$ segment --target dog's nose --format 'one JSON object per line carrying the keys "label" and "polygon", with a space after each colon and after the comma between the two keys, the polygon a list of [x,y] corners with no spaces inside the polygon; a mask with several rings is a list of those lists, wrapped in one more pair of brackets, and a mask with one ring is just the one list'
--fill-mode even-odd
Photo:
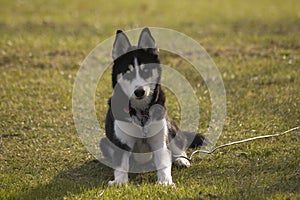
{"label": "dog's nose", "polygon": [[135,96],[138,98],[142,98],[145,94],[145,90],[141,87],[137,88],[134,92]]}

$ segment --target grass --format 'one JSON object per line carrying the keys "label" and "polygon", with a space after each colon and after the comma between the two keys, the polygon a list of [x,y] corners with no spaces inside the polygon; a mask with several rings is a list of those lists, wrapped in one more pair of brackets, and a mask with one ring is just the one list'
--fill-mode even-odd
{"label": "grass", "polygon": [[[191,167],[187,169],[173,169],[173,178],[177,186],[176,190],[155,185],[156,173],[130,174],[130,185],[119,187],[107,187],[107,182],[113,177],[111,169],[95,161],[93,157],[80,142],[73,123],[71,108],[73,83],[80,64],[88,54],[99,42],[113,35],[116,29],[128,29],[147,26],[165,27],[177,30],[197,40],[209,53],[216,63],[223,77],[227,96],[227,116],[223,132],[218,142],[220,144],[259,135],[275,133],[300,125],[300,70],[299,66],[300,46],[300,4],[296,1],[262,0],[249,3],[237,0],[227,1],[186,1],[178,3],[171,1],[97,1],[83,2],[76,0],[71,3],[66,1],[12,1],[2,0],[0,10],[0,73],[0,199],[180,199],[300,199],[300,170],[299,131],[274,139],[253,142],[223,149],[201,159],[195,158]],[[195,90],[201,103],[201,116],[200,131],[206,130],[209,117],[209,97],[204,86]],[[99,100],[96,104],[98,117],[102,126],[107,97],[98,92]],[[179,119],[175,99],[171,94],[168,104],[170,116]],[[199,81],[187,67],[182,70],[190,76],[192,86],[196,88]],[[166,56],[162,58],[175,67],[179,60]],[[109,95],[110,91],[107,87],[103,92]]]}

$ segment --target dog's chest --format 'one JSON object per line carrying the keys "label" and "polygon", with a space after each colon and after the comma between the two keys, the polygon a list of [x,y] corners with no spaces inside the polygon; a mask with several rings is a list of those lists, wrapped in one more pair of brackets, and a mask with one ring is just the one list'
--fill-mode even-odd
{"label": "dog's chest", "polygon": [[166,127],[166,124],[165,119],[163,119],[161,120],[152,122],[143,127],[134,123],[135,122],[128,122],[117,120],[115,122],[115,129],[117,137],[122,138],[124,134],[128,136],[130,136],[134,138],[138,138],[143,139],[152,137],[158,134],[163,131]]}
{"label": "dog's chest", "polygon": [[141,164],[148,162],[152,159],[153,155],[153,153],[150,145],[147,140],[148,139],[138,139],[135,144],[133,150],[133,156],[135,160],[136,161]]}
{"label": "dog's chest", "polygon": [[134,153],[146,153],[151,152],[151,147],[147,140],[148,139],[138,139],[135,144],[133,150]]}

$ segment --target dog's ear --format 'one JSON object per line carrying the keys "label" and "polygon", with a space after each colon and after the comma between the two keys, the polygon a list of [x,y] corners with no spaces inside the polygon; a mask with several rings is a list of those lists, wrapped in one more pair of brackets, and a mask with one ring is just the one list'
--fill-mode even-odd
{"label": "dog's ear", "polygon": [[151,49],[154,54],[157,54],[158,52],[158,50],[156,46],[155,41],[151,34],[150,30],[148,28],[144,28],[141,33],[139,39],[138,44],[138,48],[147,49]]}
{"label": "dog's ear", "polygon": [[115,60],[122,55],[126,53],[131,46],[131,45],[127,37],[123,31],[117,29],[116,36],[113,46],[112,55],[113,60]]}

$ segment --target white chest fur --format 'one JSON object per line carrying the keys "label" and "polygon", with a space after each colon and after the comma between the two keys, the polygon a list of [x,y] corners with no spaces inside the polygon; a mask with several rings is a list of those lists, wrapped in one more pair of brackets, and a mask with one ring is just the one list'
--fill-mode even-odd
{"label": "white chest fur", "polygon": [[123,138],[123,136],[124,134],[135,138],[149,138],[154,136],[162,132],[166,127],[166,121],[167,120],[163,119],[158,121],[153,121],[145,126],[143,127],[136,124],[132,122],[127,122],[116,120],[115,123],[115,128],[116,134],[119,139]]}

